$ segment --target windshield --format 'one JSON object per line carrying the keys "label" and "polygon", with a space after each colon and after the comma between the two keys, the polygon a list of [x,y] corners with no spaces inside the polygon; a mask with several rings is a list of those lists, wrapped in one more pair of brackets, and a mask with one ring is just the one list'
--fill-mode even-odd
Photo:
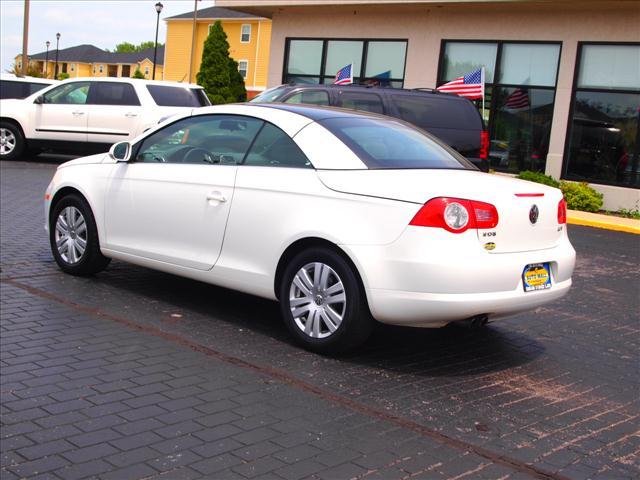
{"label": "windshield", "polygon": [[343,117],[323,120],[319,122],[347,145],[366,165],[370,169],[476,169],[473,164],[449,147],[443,144],[425,132],[398,121],[372,118]]}
{"label": "windshield", "polygon": [[252,99],[251,98],[250,102],[261,103],[268,103],[276,101],[286,90],[288,86],[281,86],[266,90]]}

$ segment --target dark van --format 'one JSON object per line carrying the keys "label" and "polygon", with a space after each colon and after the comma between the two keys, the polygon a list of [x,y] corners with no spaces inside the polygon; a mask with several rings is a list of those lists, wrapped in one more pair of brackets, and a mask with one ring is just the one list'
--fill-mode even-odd
{"label": "dark van", "polygon": [[348,86],[305,84],[290,84],[269,89],[254,98],[250,102],[276,102],[332,106],[372,112],[400,118],[421,128],[436,136],[480,167],[486,169],[488,165],[487,161],[489,141],[480,113],[471,101],[459,96],[428,89],[400,89],[353,85]]}

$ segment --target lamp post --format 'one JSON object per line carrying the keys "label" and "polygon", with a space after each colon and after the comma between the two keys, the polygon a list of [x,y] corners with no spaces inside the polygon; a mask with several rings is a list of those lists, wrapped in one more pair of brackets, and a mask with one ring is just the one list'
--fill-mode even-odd
{"label": "lamp post", "polygon": [[45,78],[48,78],[48,53],[50,45],[50,41],[47,40],[46,43],[46,55],[45,66],[45,70],[44,75],[45,73]]}
{"label": "lamp post", "polygon": [[56,33],[56,51],[55,60],[54,79],[57,80],[58,78],[58,60],[59,46],[59,42],[61,35],[60,33]]}
{"label": "lamp post", "polygon": [[156,63],[157,51],[158,38],[159,20],[159,16],[163,8],[163,4],[159,2],[155,4],[155,9],[157,13],[157,17],[156,30],[155,39],[154,52],[153,65],[152,80],[155,80]]}

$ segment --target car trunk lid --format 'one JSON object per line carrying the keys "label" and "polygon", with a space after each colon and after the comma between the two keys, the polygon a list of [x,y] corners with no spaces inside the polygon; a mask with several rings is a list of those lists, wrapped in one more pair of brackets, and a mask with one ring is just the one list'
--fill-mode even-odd
{"label": "car trunk lid", "polygon": [[558,224],[558,204],[563,196],[558,189],[497,174],[488,174],[472,170],[450,170],[407,169],[393,170],[376,170],[353,170],[349,171],[329,170],[318,171],[319,178],[326,187],[339,192],[405,201],[422,205],[432,198],[447,197],[474,200],[492,204],[498,209],[499,223],[495,228],[477,230],[478,242],[492,254],[553,248],[561,239],[564,226]]}

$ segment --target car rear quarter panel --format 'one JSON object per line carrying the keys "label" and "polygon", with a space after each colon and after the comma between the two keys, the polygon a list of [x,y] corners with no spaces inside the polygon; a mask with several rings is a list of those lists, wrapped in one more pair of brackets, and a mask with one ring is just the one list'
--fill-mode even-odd
{"label": "car rear quarter panel", "polygon": [[[238,176],[221,255],[212,272],[216,283],[232,288],[275,299],[274,278],[279,260],[286,249],[295,242],[304,238],[320,238],[328,241],[347,251],[346,245],[383,245],[392,243],[401,235],[420,206],[410,203],[334,192],[322,185],[314,169],[255,167],[244,166],[238,169]],[[351,259],[358,267],[358,259]]]}

